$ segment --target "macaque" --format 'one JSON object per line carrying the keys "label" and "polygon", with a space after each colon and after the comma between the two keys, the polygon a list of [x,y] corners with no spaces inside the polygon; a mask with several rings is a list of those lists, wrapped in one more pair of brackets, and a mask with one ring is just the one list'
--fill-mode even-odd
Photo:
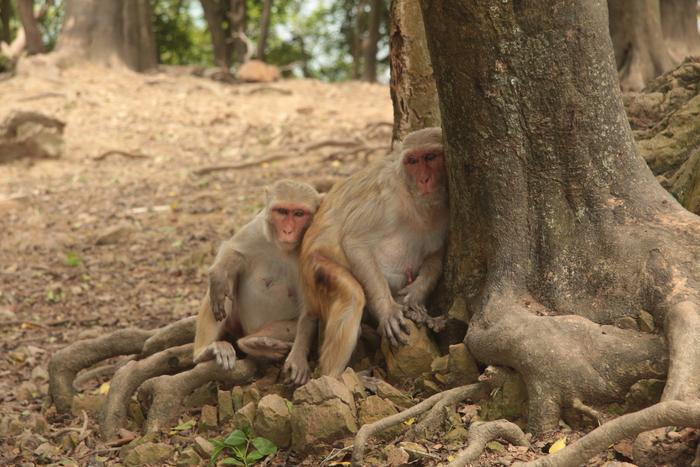
{"label": "macaque", "polygon": [[255,218],[221,246],[214,262],[209,271],[209,290],[202,303],[197,317],[193,359],[197,363],[214,358],[225,369],[233,369],[236,359],[236,351],[231,339],[235,341],[236,346],[249,356],[281,361],[290,349],[294,338],[299,310],[300,287],[298,264],[299,247],[305,232],[319,206],[321,197],[311,186],[290,180],[280,180],[266,190],[266,206]]}
{"label": "macaque", "polygon": [[301,385],[310,377],[307,357],[318,317],[326,323],[320,354],[320,369],[322,374],[338,377],[346,367],[359,337],[360,324],[365,304],[378,321],[380,333],[395,346],[408,340],[404,312],[410,315],[425,309],[424,304],[440,277],[448,223],[448,210],[441,128],[428,128],[408,134],[399,150],[386,159],[373,164],[334,186],[328,194],[303,240],[300,259],[304,299],[294,344],[284,366],[290,380]]}

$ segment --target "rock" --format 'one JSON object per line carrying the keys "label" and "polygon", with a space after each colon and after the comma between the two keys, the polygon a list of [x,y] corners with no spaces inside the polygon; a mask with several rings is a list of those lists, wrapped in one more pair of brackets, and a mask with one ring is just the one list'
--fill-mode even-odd
{"label": "rock", "polygon": [[468,435],[468,431],[462,426],[457,426],[459,427],[454,428],[445,434],[444,438],[443,438],[445,442],[452,443],[462,443],[467,440]]}
{"label": "rock", "polygon": [[404,441],[399,443],[399,447],[405,450],[409,455],[411,462],[416,461],[428,457],[428,453],[427,449],[423,446],[417,443],[408,441]]}
{"label": "rock", "polygon": [[238,79],[249,82],[263,82],[268,83],[280,79],[281,75],[279,68],[273,65],[269,65],[259,60],[252,59],[254,60],[248,60],[239,67],[236,74]]}
{"label": "rock", "polygon": [[468,325],[471,317],[465,301],[462,297],[456,297],[452,305],[448,311],[447,315],[449,319],[454,319],[462,322]]}
{"label": "rock", "polygon": [[638,323],[639,329],[643,332],[652,333],[655,329],[655,324],[654,317],[648,312],[644,310],[640,310],[638,319]]}
{"label": "rock", "polygon": [[511,420],[521,418],[527,409],[527,394],[525,386],[520,377],[514,372],[508,372],[503,375],[503,383],[500,390],[495,392],[490,398],[482,403],[479,415],[481,419],[488,421],[506,418]]}
{"label": "rock", "polygon": [[174,452],[174,447],[170,446],[169,444],[148,442],[140,445],[130,451],[123,460],[125,465],[128,466],[139,467],[145,465],[164,465],[166,461],[170,459]]}
{"label": "rock", "polygon": [[500,443],[497,441],[491,441],[486,444],[486,448],[493,452],[495,452],[500,453],[505,451],[505,447]]}
{"label": "rock", "polygon": [[41,463],[49,463],[59,459],[62,455],[61,451],[58,447],[47,442],[41,444],[35,449],[33,453],[38,457]]}
{"label": "rock", "polygon": [[411,321],[407,319],[407,326],[410,331],[408,339],[408,343],[397,348],[393,348],[389,343],[387,339],[382,338],[381,349],[387,365],[387,376],[390,382],[398,382],[415,379],[430,371],[431,364],[434,359],[440,355],[436,345],[429,335],[428,330],[424,326],[418,327]]}
{"label": "rock", "polygon": [[14,111],[0,125],[0,163],[20,158],[57,158],[61,156],[64,145],[63,132],[65,123],[54,118],[36,112],[26,111]]}
{"label": "rock", "polygon": [[71,451],[77,447],[80,442],[80,435],[76,432],[69,432],[64,434],[60,436],[59,442],[64,451]]}
{"label": "rock", "polygon": [[235,386],[231,392],[231,396],[234,409],[236,411],[243,407],[243,389],[239,386]]}
{"label": "rock", "polygon": [[629,391],[625,398],[626,412],[633,412],[651,406],[659,401],[665,385],[665,381],[656,379],[644,379],[638,381],[630,387]]}
{"label": "rock", "polygon": [[397,406],[403,409],[408,408],[414,405],[413,400],[407,395],[388,383],[382,380],[378,380],[377,383],[376,393],[378,397],[384,398],[389,400]]}
{"label": "rock", "polygon": [[205,405],[211,405],[216,404],[218,388],[214,382],[211,382],[196,389],[184,399],[183,406],[188,407],[201,407]]}
{"label": "rock", "polygon": [[158,436],[156,432],[152,432],[131,441],[127,444],[121,447],[119,451],[119,457],[123,459],[134,449],[139,446],[144,444],[151,443],[155,442]]}
{"label": "rock", "polygon": [[355,400],[361,399],[367,397],[367,393],[365,389],[364,385],[358,376],[353,369],[348,367],[341,376],[341,378],[345,386],[349,389]]}
{"label": "rock", "polygon": [[218,390],[218,416],[220,424],[224,424],[233,418],[234,412],[233,403],[231,395],[231,391],[225,390]]}
{"label": "rock", "polygon": [[42,367],[38,366],[34,367],[32,371],[31,376],[32,381],[39,382],[45,382],[49,380],[49,375],[47,370]]}
{"label": "rock", "polygon": [[129,238],[134,229],[129,224],[121,224],[119,225],[111,226],[104,230],[95,240],[95,244],[99,246],[117,244],[126,242]]}
{"label": "rock", "polygon": [[293,397],[294,404],[320,404],[328,400],[339,399],[349,407],[355,414],[355,406],[354,399],[348,388],[342,383],[336,379],[329,376],[324,376],[312,380],[295,390]]}
{"label": "rock", "polygon": [[401,466],[409,463],[410,457],[408,453],[402,448],[390,444],[381,449],[385,459],[382,465],[390,466],[392,467],[397,466]]}
{"label": "rock", "polygon": [[284,448],[289,447],[291,440],[291,414],[289,406],[292,404],[285,399],[275,394],[271,394],[262,398],[258,404],[254,424],[254,432],[258,435],[268,439],[280,448]]}
{"label": "rock", "polygon": [[637,320],[631,317],[627,316],[619,319],[615,322],[616,326],[622,329],[639,330]]}
{"label": "rock", "polygon": [[448,368],[449,355],[442,355],[444,356],[439,356],[434,359],[431,363],[431,371],[434,373],[442,373],[447,372]]}
{"label": "rock", "polygon": [[448,385],[453,386],[460,386],[476,382],[480,374],[479,369],[475,360],[464,343],[454,344],[449,346],[448,368]]}
{"label": "rock", "polygon": [[237,428],[243,430],[252,427],[255,419],[256,413],[256,402],[249,402],[234,414],[233,421],[233,425]]}
{"label": "rock", "polygon": [[71,412],[74,416],[78,417],[82,416],[82,410],[85,410],[88,415],[92,418],[98,418],[101,412],[103,406],[106,400],[106,394],[83,394],[74,396],[72,403]]}
{"label": "rock", "polygon": [[260,392],[254,384],[246,388],[243,392],[242,404],[244,406],[251,402],[257,403],[261,398]]}
{"label": "rock", "polygon": [[41,395],[38,385],[31,381],[24,381],[17,388],[15,392],[15,396],[18,401],[29,401],[37,398]]}
{"label": "rock", "polygon": [[204,405],[201,410],[199,425],[200,430],[207,431],[213,430],[218,427],[217,414],[217,408],[213,406],[209,405]]}
{"label": "rock", "polygon": [[187,447],[180,453],[175,465],[178,467],[182,467],[199,466],[203,460],[208,460],[209,456],[204,459],[198,455],[194,448],[190,447]]}
{"label": "rock", "polygon": [[[359,405],[359,426],[371,423],[399,412],[391,401],[375,395],[372,395],[361,401]],[[395,437],[403,431],[401,424],[398,424],[378,434],[378,439],[387,439]]]}
{"label": "rock", "polygon": [[210,442],[204,438],[200,436],[196,436],[194,440],[193,449],[204,459],[209,459],[214,452],[215,446]]}
{"label": "rock", "polygon": [[291,413],[292,443],[292,450],[299,452],[311,451],[321,447],[322,443],[331,443],[350,436],[357,431],[358,427],[355,418],[356,412],[354,400],[348,388],[336,379],[327,376],[312,380],[294,392],[294,403]]}

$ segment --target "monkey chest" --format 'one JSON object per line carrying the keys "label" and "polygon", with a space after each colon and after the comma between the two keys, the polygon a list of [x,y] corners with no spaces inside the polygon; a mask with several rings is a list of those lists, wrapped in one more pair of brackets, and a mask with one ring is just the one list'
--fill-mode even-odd
{"label": "monkey chest", "polygon": [[411,236],[400,232],[381,239],[374,252],[376,260],[389,284],[391,290],[395,292],[402,288],[415,278],[426,256],[437,250],[422,236]]}
{"label": "monkey chest", "polygon": [[264,325],[272,321],[293,319],[298,316],[298,273],[295,268],[282,264],[269,263],[250,272],[242,282],[239,288],[239,301],[241,308],[241,318],[243,329],[246,334],[254,332]]}

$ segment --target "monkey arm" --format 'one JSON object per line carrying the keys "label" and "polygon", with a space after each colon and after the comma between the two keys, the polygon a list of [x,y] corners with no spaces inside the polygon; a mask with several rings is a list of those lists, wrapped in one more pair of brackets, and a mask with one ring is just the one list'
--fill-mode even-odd
{"label": "monkey arm", "polygon": [[419,270],[416,280],[399,291],[397,295],[402,298],[402,302],[409,306],[424,305],[429,295],[435,287],[441,275],[444,255],[444,248],[442,248],[426,257]]}
{"label": "monkey arm", "polygon": [[232,239],[222,244],[213,265],[209,268],[209,294],[212,314],[217,321],[221,321],[226,318],[227,314],[225,304],[227,298],[232,302],[231,313],[238,313],[236,296],[240,277],[244,273],[246,266],[246,259],[242,254],[234,249]]}
{"label": "monkey arm", "polygon": [[303,306],[298,321],[296,335],[291,349],[283,367],[283,371],[288,374],[289,380],[295,384],[302,384],[306,383],[310,375],[310,371],[307,359],[313,337],[317,327],[317,318],[309,313]]}

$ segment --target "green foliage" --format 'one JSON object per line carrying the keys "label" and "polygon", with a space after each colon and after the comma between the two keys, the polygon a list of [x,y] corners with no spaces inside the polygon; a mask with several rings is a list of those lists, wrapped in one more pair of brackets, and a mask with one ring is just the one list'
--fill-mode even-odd
{"label": "green foliage", "polygon": [[213,50],[209,34],[203,21],[193,13],[201,11],[197,0],[152,0],[154,16],[154,28],[160,63],[175,65],[193,64],[208,65],[213,65]]}
{"label": "green foliage", "polygon": [[253,437],[248,429],[241,430],[237,429],[230,433],[228,437],[223,440],[216,439],[210,440],[215,447],[208,465],[213,466],[221,452],[231,453],[229,457],[224,458],[220,463],[224,465],[250,466],[269,455],[274,455],[277,451],[277,446],[267,439],[260,437]]}
{"label": "green foliage", "polygon": [[40,21],[40,25],[43,35],[43,39],[48,51],[54,50],[62,26],[64,14],[63,2],[59,0],[45,5],[46,12]]}
{"label": "green foliage", "polygon": [[65,264],[71,267],[77,267],[81,265],[82,264],[82,260],[81,259],[76,252],[72,251],[66,252],[66,256],[64,260]]}

